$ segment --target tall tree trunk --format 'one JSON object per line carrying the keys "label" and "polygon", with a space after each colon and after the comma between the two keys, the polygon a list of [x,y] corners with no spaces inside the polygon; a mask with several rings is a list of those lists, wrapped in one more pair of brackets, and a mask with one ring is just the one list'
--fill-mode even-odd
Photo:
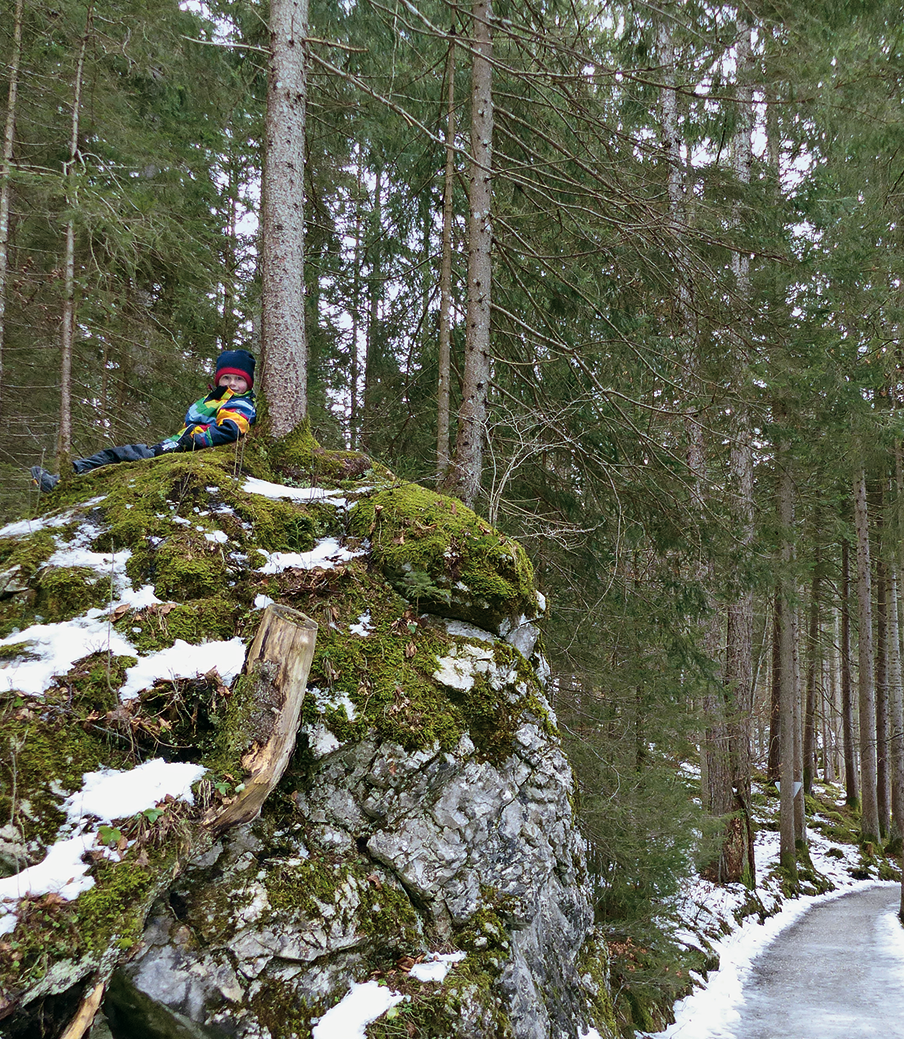
{"label": "tall tree trunk", "polygon": [[842,730],[845,779],[846,803],[851,807],[859,805],[859,778],[857,765],[851,663],[852,651],[850,615],[850,552],[848,540],[844,538],[841,545],[841,576],[842,580],[840,610],[841,631],[840,640],[840,666],[842,713]]}
{"label": "tall tree trunk", "polygon": [[889,749],[891,788],[891,849],[900,853],[904,847],[904,691],[901,666],[898,568],[896,563],[891,563],[888,574],[888,625],[887,640],[889,655]]}
{"label": "tall tree trunk", "polygon": [[795,817],[795,756],[794,751],[795,715],[794,705],[797,695],[794,679],[795,672],[793,579],[794,555],[793,529],[794,525],[794,484],[789,468],[781,459],[787,454],[787,447],[783,445],[779,450],[780,472],[778,495],[778,509],[781,532],[781,607],[778,611],[780,636],[780,719],[779,724],[781,784],[780,789],[780,865],[786,872],[792,886],[797,886],[797,867]]}
{"label": "tall tree trunk", "polygon": [[876,702],[874,680],[874,659],[872,621],[872,592],[869,523],[865,474],[861,466],[854,476],[854,505],[857,542],[857,584],[859,631],[859,695],[861,790],[862,803],[860,836],[864,844],[877,844],[879,835],[879,824],[877,794],[877,756],[875,740]]}
{"label": "tall tree trunk", "polygon": [[[900,575],[901,539],[904,528],[904,448],[898,439],[895,448],[895,521],[892,527],[898,549],[893,555],[889,573],[889,685],[890,689],[889,708],[889,749],[892,779],[892,847],[904,855],[904,675],[902,671],[902,608]],[[902,907],[904,907],[904,882],[902,882]]]}
{"label": "tall tree trunk", "polygon": [[[801,641],[799,612],[796,603],[791,611],[793,687],[793,743],[795,795],[794,804],[795,839],[800,847],[806,840],[806,822],[803,786],[803,741],[802,737],[803,719],[803,690],[800,647]],[[795,587],[793,593],[795,601],[799,590]]]}
{"label": "tall tree trunk", "polygon": [[823,730],[823,742],[825,758],[824,769],[824,778],[827,783],[837,782],[840,773],[838,728],[841,715],[841,703],[839,673],[838,631],[839,627],[837,609],[832,606],[831,619],[831,634],[826,671],[826,683],[823,704],[824,721]]}
{"label": "tall tree trunk", "polygon": [[271,0],[269,29],[270,45],[265,132],[266,141],[262,182],[262,336],[264,356],[263,380],[272,437],[281,438],[295,429],[307,416],[307,372],[308,350],[305,320],[304,253],[304,212],[305,120],[307,73],[308,0]]}
{"label": "tall tree trunk", "polygon": [[[753,879],[753,839],[750,809],[751,775],[750,738],[753,694],[752,667],[753,596],[745,589],[728,607],[726,643],[725,683],[729,698],[728,716],[731,720],[732,777],[740,823],[734,829],[732,858],[743,863]],[[733,335],[733,381],[736,393],[730,462],[734,520],[740,547],[745,550],[752,544],[754,528],[753,432],[747,399],[749,359],[747,346],[740,334]],[[737,55],[737,126],[732,149],[735,175],[740,185],[750,184],[752,157],[752,74],[751,27],[743,22],[739,28]],[[732,255],[736,294],[740,305],[745,307],[750,301],[749,257],[740,251]]]}
{"label": "tall tree trunk", "polygon": [[455,34],[451,31],[446,65],[447,103],[446,154],[444,180],[442,234],[442,249],[440,273],[440,302],[438,356],[437,430],[437,484],[441,486],[449,463],[451,347],[452,275],[452,243],[455,125]]}
{"label": "tall tree trunk", "polygon": [[875,597],[876,619],[875,623],[876,699],[877,807],[880,837],[888,836],[891,816],[891,794],[888,752],[888,723],[889,701],[888,676],[888,645],[887,641],[888,625],[887,571],[882,555],[882,531],[877,514],[877,537],[875,575]]}
{"label": "tall tree trunk", "polygon": [[352,449],[357,449],[360,445],[359,378],[360,380],[358,343],[361,321],[361,272],[362,234],[361,201],[363,197],[362,154],[359,148],[356,176],[356,194],[353,271],[351,343],[349,353],[350,364],[349,379],[349,440]]}
{"label": "tall tree trunk", "polygon": [[[685,219],[686,173],[682,155],[675,78],[676,59],[670,17],[658,18],[657,37],[663,82],[660,91],[660,112],[662,127],[662,144],[667,166],[667,192],[669,225],[678,259],[675,271],[677,336],[683,344],[682,362],[686,372],[690,399],[683,416],[692,503],[695,515],[704,517],[708,483],[703,424],[699,413],[703,395],[693,315],[687,286],[682,241]],[[731,734],[726,717],[725,691],[717,680],[710,680],[704,693],[702,707],[707,724],[703,737],[701,781],[703,805],[712,816],[725,819],[726,837],[717,860],[704,870],[704,875],[719,883],[740,880],[747,862],[734,852],[734,829],[737,824],[731,753]],[[713,570],[711,561],[701,557],[695,568],[695,579],[706,600],[699,634],[705,656],[711,662],[715,675],[720,647],[720,620],[712,602]]]}
{"label": "tall tree trunk", "polygon": [[820,638],[820,616],[821,568],[819,545],[817,541],[811,585],[811,594],[808,639],[808,650],[806,684],[806,701],[805,708],[802,757],[804,794],[810,795],[812,791],[812,785],[816,772],[816,730],[817,696],[822,665],[822,658]]}
{"label": "tall tree trunk", "polygon": [[233,155],[228,162],[228,211],[223,242],[223,296],[220,350],[230,349],[235,344],[236,326],[235,304],[237,273],[237,227],[239,200],[239,162]]}
{"label": "tall tree trunk", "polygon": [[60,413],[57,446],[57,464],[59,472],[66,469],[72,453],[72,391],[71,384],[72,358],[75,329],[75,210],[77,202],[75,189],[76,165],[79,155],[78,141],[84,68],[93,15],[93,5],[89,5],[86,14],[86,27],[80,46],[73,88],[73,102],[68,159],[64,165],[67,208],[70,214],[67,220],[63,270],[63,303],[61,325]]}
{"label": "tall tree trunk", "polygon": [[471,167],[469,181],[468,258],[468,293],[465,353],[462,392],[454,457],[448,468],[444,488],[470,506],[474,504],[480,487],[487,420],[487,400],[491,370],[490,334],[491,328],[492,166],[493,108],[492,85],[492,0],[472,0],[473,38],[471,102]]}
{"label": "tall tree trunk", "polygon": [[375,448],[375,433],[380,424],[378,413],[379,401],[379,373],[382,366],[379,354],[381,349],[380,322],[383,290],[382,261],[383,253],[382,230],[383,181],[382,169],[379,165],[375,173],[373,201],[367,247],[369,258],[368,293],[368,311],[363,396],[363,441],[365,449],[373,452]]}
{"label": "tall tree trunk", "polygon": [[6,314],[7,281],[9,260],[10,226],[10,208],[12,189],[11,181],[17,109],[19,70],[21,56],[24,0],[17,0],[13,28],[13,46],[8,66],[9,81],[2,156],[0,160],[0,417],[4,411],[4,353]]}
{"label": "tall tree trunk", "polygon": [[772,659],[770,693],[769,743],[768,747],[767,770],[768,778],[773,781],[779,780],[781,775],[780,764],[780,741],[782,652],[781,648],[782,616],[782,591],[780,586],[776,591],[774,599],[773,620]]}

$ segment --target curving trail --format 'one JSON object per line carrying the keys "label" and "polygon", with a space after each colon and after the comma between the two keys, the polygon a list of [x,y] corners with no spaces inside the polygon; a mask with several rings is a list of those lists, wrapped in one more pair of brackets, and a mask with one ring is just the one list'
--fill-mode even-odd
{"label": "curving trail", "polygon": [[900,886],[890,884],[855,892],[813,908],[781,934],[753,963],[744,987],[739,1022],[732,1028],[734,1039],[904,1039],[904,932],[897,916],[900,903]]}

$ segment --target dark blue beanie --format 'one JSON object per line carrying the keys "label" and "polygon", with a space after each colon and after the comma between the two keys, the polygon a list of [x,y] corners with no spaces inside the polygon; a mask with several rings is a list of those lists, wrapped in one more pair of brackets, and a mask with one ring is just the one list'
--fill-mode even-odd
{"label": "dark blue beanie", "polygon": [[225,351],[219,355],[216,365],[215,383],[218,383],[220,377],[225,374],[231,374],[246,378],[249,389],[253,386],[256,362],[254,357],[245,350]]}

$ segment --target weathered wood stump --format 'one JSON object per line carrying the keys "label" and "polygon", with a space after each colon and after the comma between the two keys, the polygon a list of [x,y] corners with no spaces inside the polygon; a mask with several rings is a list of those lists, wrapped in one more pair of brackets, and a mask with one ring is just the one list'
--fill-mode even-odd
{"label": "weathered wood stump", "polygon": [[246,656],[242,679],[236,693],[247,707],[248,719],[241,731],[246,741],[241,761],[250,774],[239,796],[224,809],[212,809],[203,821],[215,836],[237,824],[249,821],[257,816],[264,802],[281,778],[294,749],[305,690],[316,643],[317,624],[301,612],[285,606],[270,604],[265,609],[258,632]]}

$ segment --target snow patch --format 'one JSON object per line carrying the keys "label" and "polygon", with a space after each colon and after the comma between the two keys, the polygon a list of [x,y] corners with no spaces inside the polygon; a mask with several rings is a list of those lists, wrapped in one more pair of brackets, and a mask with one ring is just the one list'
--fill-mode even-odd
{"label": "snow patch", "polygon": [[209,642],[198,645],[191,645],[180,639],[176,640],[173,646],[139,659],[138,663],[127,670],[125,681],[119,693],[122,701],[134,698],[143,690],[151,687],[156,679],[194,678],[215,669],[224,683],[228,685],[239,673],[244,664],[245,646],[241,638],[235,637],[231,640]]}
{"label": "snow patch", "polygon": [[317,567],[330,569],[365,553],[363,549],[351,550],[342,546],[337,538],[325,538],[318,542],[310,552],[268,552],[262,549],[259,550],[268,562],[257,571],[264,574],[277,574],[289,568],[310,569]]}
{"label": "snow patch", "polygon": [[247,477],[242,487],[245,492],[259,495],[273,499],[278,499],[282,498],[296,501],[325,503],[341,508],[348,507],[348,500],[337,490],[329,490],[322,488],[301,488],[289,487],[252,477]]}

